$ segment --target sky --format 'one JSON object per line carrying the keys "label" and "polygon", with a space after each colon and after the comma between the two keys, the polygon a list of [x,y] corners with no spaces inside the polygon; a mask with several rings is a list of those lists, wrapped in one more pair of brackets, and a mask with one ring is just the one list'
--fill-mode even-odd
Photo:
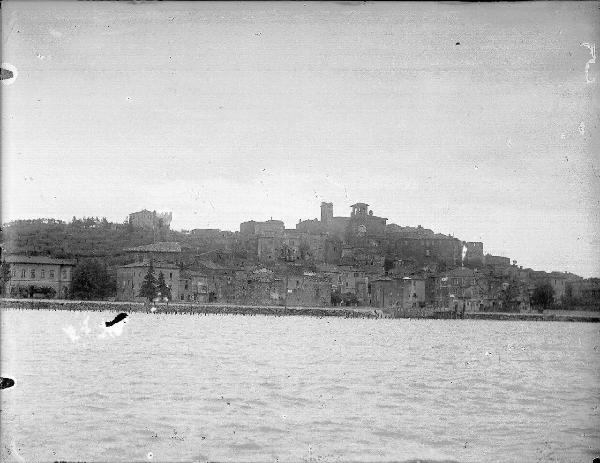
{"label": "sky", "polygon": [[321,201],[333,202],[335,216],[347,216],[354,202],[367,202],[374,213],[402,226],[422,226],[469,241],[483,241],[485,253],[508,256],[524,266],[542,270],[570,271],[586,277],[600,276],[600,75],[594,47],[600,40],[600,4],[595,2],[466,3],[264,2],[43,2],[3,1],[2,6],[2,62],[16,71],[16,78],[0,87],[2,100],[2,221],[47,217],[69,220],[74,216],[98,216],[122,223],[130,212],[146,209],[173,212],[172,229],[217,228],[236,231],[244,220],[280,219],[291,229],[300,219],[319,218]]}

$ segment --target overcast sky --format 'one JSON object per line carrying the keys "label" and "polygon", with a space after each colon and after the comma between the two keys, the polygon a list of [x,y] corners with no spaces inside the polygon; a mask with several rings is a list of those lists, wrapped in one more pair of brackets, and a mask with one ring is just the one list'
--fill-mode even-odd
{"label": "overcast sky", "polygon": [[600,276],[599,63],[592,62],[591,47],[600,42],[600,4],[577,2],[499,4],[405,3],[333,3],[2,2],[2,61],[13,66],[19,74],[11,85],[2,85],[2,221],[21,218],[97,216],[120,222],[131,212],[144,208],[173,212],[173,229],[214,228],[237,230],[241,221],[279,218],[291,229],[299,220],[318,217],[320,201],[333,201],[335,215],[348,215],[353,202],[368,202],[375,214],[401,225],[419,225],[469,241],[484,241],[484,252],[509,256],[525,266]]}

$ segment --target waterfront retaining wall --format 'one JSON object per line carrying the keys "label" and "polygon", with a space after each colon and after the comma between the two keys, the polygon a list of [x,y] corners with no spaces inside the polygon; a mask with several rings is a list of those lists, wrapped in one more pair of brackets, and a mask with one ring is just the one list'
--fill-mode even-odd
{"label": "waterfront retaining wall", "polygon": [[330,316],[348,318],[378,318],[382,315],[375,310],[371,310],[348,308],[290,307],[258,305],[254,306],[222,304],[184,304],[172,303],[155,305],[156,311],[152,312],[150,306],[144,303],[128,302],[82,301],[22,299],[0,299],[0,308],[9,308],[39,310],[99,311],[158,313],[185,314],[228,314],[251,315],[296,316],[308,316],[323,317]]}
{"label": "waterfront retaining wall", "polygon": [[157,304],[155,312],[151,312],[151,307],[145,303],[126,302],[53,300],[27,299],[0,299],[0,309],[7,308],[37,310],[100,311],[185,314],[228,314],[251,315],[292,316],[335,317],[350,318],[418,318],[441,319],[495,320],[518,321],[550,321],[573,322],[589,322],[596,323],[600,322],[600,316],[582,315],[575,311],[571,314],[523,313],[474,312],[466,312],[462,316],[450,311],[429,312],[409,315],[396,313],[388,313],[384,311],[370,308],[332,307],[291,307],[260,305],[251,306],[213,303],[209,304],[183,304],[179,303]]}

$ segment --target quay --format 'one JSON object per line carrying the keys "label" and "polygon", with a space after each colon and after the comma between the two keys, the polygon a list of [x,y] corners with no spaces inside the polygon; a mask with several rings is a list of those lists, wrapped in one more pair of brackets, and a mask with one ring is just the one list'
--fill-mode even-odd
{"label": "quay", "polygon": [[140,302],[81,301],[77,300],[22,299],[0,299],[0,309],[57,310],[80,311],[96,311],[162,314],[191,314],[206,315],[210,314],[225,315],[246,315],[297,316],[357,318],[382,318],[381,311],[370,308],[336,307],[312,307],[270,306],[264,305],[256,306],[212,303],[198,304],[183,303],[155,304],[156,311],[151,311],[151,306]]}
{"label": "quay", "polygon": [[151,305],[137,302],[89,301],[76,300],[36,299],[14,299],[0,299],[0,309],[54,310],[81,311],[97,311],[160,314],[237,315],[304,316],[321,317],[362,318],[458,319],[471,320],[539,321],[577,322],[600,323],[600,311],[597,315],[583,314],[577,311],[570,313],[543,313],[523,312],[519,313],[511,312],[466,312],[461,314],[451,311],[422,311],[412,314],[408,312],[398,313],[392,313],[372,307],[303,307],[256,305],[242,305],[211,303],[197,304],[183,303],[155,304],[156,311],[151,311]]}

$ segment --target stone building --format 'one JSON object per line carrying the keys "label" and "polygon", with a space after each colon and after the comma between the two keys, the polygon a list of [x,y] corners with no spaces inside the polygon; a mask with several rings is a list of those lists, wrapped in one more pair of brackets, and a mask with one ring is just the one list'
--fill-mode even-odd
{"label": "stone building", "polygon": [[333,215],[333,203],[321,202],[321,216],[320,220],[315,219],[300,221],[296,226],[296,230],[309,234],[326,234],[332,237],[336,237],[347,244],[354,246],[379,246],[383,244],[385,237],[386,218],[378,217],[373,215],[373,211],[368,209],[369,204],[363,203],[356,203],[351,206],[352,210],[349,217],[337,217]]}
{"label": "stone building", "polygon": [[240,224],[240,234],[245,235],[250,235],[267,236],[271,237],[276,236],[282,236],[284,232],[285,228],[283,221],[270,219],[270,220],[261,222],[252,220],[244,222]]}
{"label": "stone building", "polygon": [[313,273],[305,273],[302,275],[288,276],[286,279],[286,291],[284,303],[288,306],[295,306],[318,307],[329,306],[331,303],[331,285],[329,281],[326,277]]}
{"label": "stone building", "polygon": [[[116,300],[121,301],[132,301],[143,302],[147,299],[139,296],[141,287],[150,265],[149,261],[136,262],[126,265],[117,268],[117,295]],[[175,301],[180,300],[180,292],[179,288],[180,276],[180,271],[179,266],[163,262],[153,263],[155,279],[158,279],[159,273],[163,273],[166,285],[171,289],[171,300]]]}
{"label": "stone building", "polygon": [[415,308],[425,304],[425,282],[423,279],[406,277],[400,278],[384,277],[380,277],[370,281],[370,305],[374,307],[383,308],[392,308],[392,307],[405,309],[410,308]]}
{"label": "stone building", "polygon": [[463,263],[466,266],[476,268],[480,268],[484,265],[484,261],[483,242],[464,242],[463,245],[464,258]]}
{"label": "stone building", "polygon": [[570,296],[578,302],[584,305],[595,305],[600,307],[600,279],[596,278],[591,278],[589,279],[582,279],[569,282],[568,285]]}
{"label": "stone building", "polygon": [[210,278],[203,272],[191,270],[181,270],[179,280],[179,301],[204,303],[209,302],[210,284],[209,285]]}
{"label": "stone building", "polygon": [[548,273],[541,271],[533,271],[529,273],[530,281],[530,290],[532,294],[536,287],[545,284],[549,284],[552,288],[555,302],[561,302],[566,295],[567,279],[564,274],[557,272]]}
{"label": "stone building", "polygon": [[346,228],[345,239],[348,244],[355,246],[365,247],[370,246],[377,246],[381,245],[385,237],[385,231],[387,219],[373,215],[373,211],[368,209],[369,204],[363,203],[356,203],[352,205],[352,211]]}
{"label": "stone building", "polygon": [[441,262],[450,267],[461,265],[463,245],[461,241],[456,238],[440,234],[434,234],[430,236],[419,236],[414,234],[396,233],[388,233],[387,237],[388,241],[387,246],[389,254],[403,260],[411,259],[417,264],[421,266]]}
{"label": "stone building", "polygon": [[435,296],[435,301],[438,306],[456,310],[457,309],[469,311],[474,310],[481,305],[488,289],[485,284],[480,279],[480,274],[475,270],[463,267],[459,267],[439,275],[436,279]]}
{"label": "stone building", "polygon": [[5,283],[5,294],[15,297],[69,298],[72,290],[72,276],[76,261],[71,259],[59,259],[48,257],[38,256],[9,255],[4,257],[4,261],[10,265],[10,280]]}
{"label": "stone building", "polygon": [[502,256],[497,256],[486,254],[484,258],[484,265],[493,267],[504,268],[511,266],[510,258]]}
{"label": "stone building", "polygon": [[136,228],[143,228],[155,230],[169,229],[172,218],[172,212],[157,213],[155,210],[151,211],[144,209],[143,210],[129,214],[129,224]]}
{"label": "stone building", "polygon": [[152,244],[139,246],[125,249],[124,251],[132,256],[132,258],[137,262],[149,261],[176,264],[181,263],[182,253],[182,249],[178,242],[159,242]]}

